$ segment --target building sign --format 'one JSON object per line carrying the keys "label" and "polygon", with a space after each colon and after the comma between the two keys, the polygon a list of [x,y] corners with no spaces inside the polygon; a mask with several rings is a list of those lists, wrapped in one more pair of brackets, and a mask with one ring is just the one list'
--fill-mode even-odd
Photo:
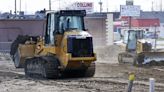
{"label": "building sign", "polygon": [[121,5],[120,8],[121,16],[140,16],[140,6],[134,5]]}
{"label": "building sign", "polygon": [[126,5],[133,5],[133,0],[126,0]]}
{"label": "building sign", "polygon": [[86,10],[87,13],[92,13],[93,11],[93,6],[94,8],[93,2],[76,2],[74,3],[68,7],[66,8],[68,9],[81,10]]}
{"label": "building sign", "polygon": [[80,2],[76,3],[77,7],[80,8],[92,8],[93,7],[93,3]]}

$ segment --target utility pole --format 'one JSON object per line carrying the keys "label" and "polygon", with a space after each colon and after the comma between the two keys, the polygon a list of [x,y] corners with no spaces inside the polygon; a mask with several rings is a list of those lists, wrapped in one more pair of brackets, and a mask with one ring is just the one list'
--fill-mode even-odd
{"label": "utility pole", "polygon": [[59,10],[61,10],[61,5],[60,0],[59,1]]}
{"label": "utility pole", "polygon": [[162,13],[162,7],[163,9],[162,5],[163,7],[162,2],[162,0],[160,2],[160,10]]}
{"label": "utility pole", "polygon": [[51,0],[49,0],[49,10],[51,10]]}
{"label": "utility pole", "polygon": [[99,4],[100,6],[100,14],[102,11],[102,1],[100,0]]}
{"label": "utility pole", "polygon": [[108,11],[108,0],[106,0],[106,1],[107,13]]}
{"label": "utility pole", "polygon": [[21,11],[21,0],[20,1],[20,13]]}
{"label": "utility pole", "polygon": [[154,2],[152,0],[152,6],[151,10],[154,11]]}
{"label": "utility pole", "polygon": [[15,17],[17,13],[17,1],[15,0]]}

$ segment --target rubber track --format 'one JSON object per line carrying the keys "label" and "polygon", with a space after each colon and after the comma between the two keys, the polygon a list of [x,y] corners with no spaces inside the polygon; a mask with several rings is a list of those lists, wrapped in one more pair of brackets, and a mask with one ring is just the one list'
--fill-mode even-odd
{"label": "rubber track", "polygon": [[[48,56],[46,57],[36,57],[31,59],[27,59],[25,65],[25,72],[26,76],[41,78],[46,78],[51,79],[58,78],[59,76],[59,72],[58,68],[59,64],[56,58],[54,57]],[[28,67],[26,66],[30,65],[34,68],[32,70],[31,67]],[[41,71],[36,71],[39,70]],[[30,71],[31,70],[33,71]]]}
{"label": "rubber track", "polygon": [[88,67],[84,67],[81,69],[73,70],[71,69],[67,69],[62,73],[62,77],[65,78],[73,78],[86,77],[93,77],[95,73],[95,62],[92,62],[90,66]]}
{"label": "rubber track", "polygon": [[48,56],[46,57],[42,57],[42,59],[43,59],[45,63],[46,75],[47,75],[46,78],[58,78],[60,75],[59,68],[58,70],[59,64],[59,62],[57,58],[52,56]]}
{"label": "rubber track", "polygon": [[85,77],[93,77],[94,76],[96,67],[95,62],[92,62],[91,64],[85,72]]}

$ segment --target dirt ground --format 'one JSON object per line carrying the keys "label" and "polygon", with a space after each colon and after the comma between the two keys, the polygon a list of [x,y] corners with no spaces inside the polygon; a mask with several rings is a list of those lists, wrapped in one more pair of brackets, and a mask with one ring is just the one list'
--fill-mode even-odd
{"label": "dirt ground", "polygon": [[24,74],[24,70],[22,69],[17,69],[15,68],[13,63],[10,59],[8,54],[0,54],[0,92],[126,92],[128,83],[128,76],[129,72],[134,72],[136,76],[134,83],[133,90],[132,92],[148,92],[149,90],[149,78],[155,78],[155,92],[164,92],[164,66],[143,67],[135,67],[130,64],[131,63],[124,65],[119,65],[117,62],[117,54],[122,51],[121,47],[115,46],[109,46],[111,47],[98,48],[94,51],[97,51],[98,59],[96,63],[96,72],[94,77],[90,78],[69,78],[52,80],[38,79],[34,79],[25,77]]}

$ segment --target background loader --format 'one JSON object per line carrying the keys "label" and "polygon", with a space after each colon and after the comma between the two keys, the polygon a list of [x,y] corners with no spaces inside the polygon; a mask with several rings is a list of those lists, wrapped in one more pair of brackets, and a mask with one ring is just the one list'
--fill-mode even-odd
{"label": "background loader", "polygon": [[128,30],[128,38],[126,46],[126,51],[121,53],[119,53],[118,58],[119,63],[126,63],[126,59],[124,58],[127,58],[132,57],[133,61],[133,64],[137,66],[148,65],[162,65],[164,60],[164,53],[163,49],[160,49],[156,48],[156,39],[158,37],[155,37],[155,39],[153,39],[145,38],[144,32],[145,33],[143,30],[134,30],[130,29],[132,30]]}
{"label": "background loader", "polygon": [[95,71],[95,66],[96,56],[94,52],[93,51],[93,46],[92,37],[86,30],[85,32],[84,21],[84,17],[87,13],[83,10],[60,10],[62,11],[55,12],[51,12],[47,13],[46,29],[43,37],[41,36],[18,36],[17,38],[13,43],[11,47],[11,51],[10,53],[13,59],[16,68],[24,68],[25,72],[25,75],[29,76],[38,75],[41,77],[48,78],[58,78],[58,77],[67,75],[67,74],[72,76],[91,77],[94,75]]}

